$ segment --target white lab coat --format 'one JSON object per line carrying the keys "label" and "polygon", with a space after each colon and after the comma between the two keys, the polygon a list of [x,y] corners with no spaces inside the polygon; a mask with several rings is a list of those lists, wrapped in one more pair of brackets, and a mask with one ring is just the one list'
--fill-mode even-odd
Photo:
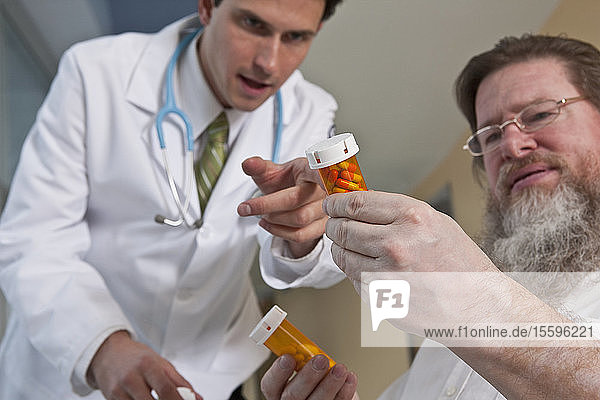
{"label": "white lab coat", "polygon": [[[59,71],[24,146],[3,217],[0,221],[0,285],[13,309],[0,352],[0,399],[72,399],[91,390],[81,381],[82,370],[104,338],[116,329],[126,329],[168,359],[206,400],[223,400],[266,358],[266,351],[256,346],[247,336],[261,315],[248,274],[257,250],[257,217],[239,218],[235,208],[255,191],[256,185],[241,171],[241,161],[253,155],[270,158],[273,144],[273,103],[271,99],[253,113],[231,112],[231,130],[239,131],[225,167],[207,207],[202,228],[195,230],[158,225],[154,220],[155,214],[177,215],[164,172],[153,120],[163,102],[162,91],[167,63],[175,48],[181,28],[197,18],[176,22],[155,35],[131,34],[93,40],[73,47],[62,58]],[[303,155],[303,149],[327,136],[337,105],[329,94],[304,80],[298,71],[282,87],[284,127],[280,159],[284,161]],[[271,239],[266,234],[261,253],[261,268],[271,274],[270,282],[280,287],[304,285],[323,287],[337,282],[343,277],[331,261],[328,245],[324,241],[308,256],[298,261],[272,256]],[[169,124],[166,135],[177,184],[183,183],[181,131]],[[204,92],[195,101],[205,102],[205,108],[186,110],[196,123],[207,123],[214,116],[216,100]],[[200,215],[194,187],[191,214]],[[103,398],[96,390],[88,398]],[[205,128],[197,126],[196,136]]]}

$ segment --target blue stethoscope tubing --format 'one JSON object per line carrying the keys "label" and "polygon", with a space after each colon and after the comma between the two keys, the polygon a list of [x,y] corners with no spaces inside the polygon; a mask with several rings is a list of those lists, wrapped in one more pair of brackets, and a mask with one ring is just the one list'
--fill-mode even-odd
{"label": "blue stethoscope tubing", "polygon": [[[154,216],[156,222],[170,226],[179,226],[183,224],[192,229],[198,229],[202,224],[202,216],[190,224],[188,220],[188,213],[193,185],[194,173],[193,162],[194,145],[192,123],[186,113],[176,105],[173,86],[173,78],[177,62],[181,54],[188,46],[196,35],[202,32],[202,27],[187,35],[179,44],[170,59],[167,69],[165,83],[166,101],[157,114],[155,124],[160,147],[162,152],[163,164],[173,199],[177,207],[179,214],[178,219],[171,219],[161,215]],[[162,126],[164,118],[170,114],[174,114],[182,120],[185,126],[185,174],[187,179],[184,185],[184,201],[182,202],[169,166],[167,149],[164,138]],[[283,127],[282,119],[283,109],[281,95],[279,89],[274,95],[274,142],[272,156],[272,161],[276,163],[279,159],[280,144]]]}

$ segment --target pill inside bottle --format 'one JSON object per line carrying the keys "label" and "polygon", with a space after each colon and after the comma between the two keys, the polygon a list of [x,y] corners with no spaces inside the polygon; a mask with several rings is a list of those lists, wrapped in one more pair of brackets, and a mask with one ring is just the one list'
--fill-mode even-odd
{"label": "pill inside bottle", "polygon": [[314,356],[320,354],[326,356],[329,361],[329,369],[335,365],[335,361],[296,328],[292,323],[287,320],[287,313],[275,304],[269,311],[259,322],[249,336],[258,344],[266,347],[278,356],[285,354],[289,354],[295,359],[296,363],[295,370],[298,371]]}
{"label": "pill inside bottle", "polygon": [[352,133],[342,133],[310,146],[305,152],[311,169],[317,169],[323,182],[325,188],[328,194],[339,193],[344,193],[352,191],[366,191],[367,187],[356,157],[359,150],[358,146]]}

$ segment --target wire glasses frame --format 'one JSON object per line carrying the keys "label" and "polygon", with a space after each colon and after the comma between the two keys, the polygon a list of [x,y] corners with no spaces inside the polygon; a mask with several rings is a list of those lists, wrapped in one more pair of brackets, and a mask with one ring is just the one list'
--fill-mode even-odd
{"label": "wire glasses frame", "polygon": [[561,108],[569,104],[585,99],[585,95],[576,97],[564,98],[560,100],[545,100],[528,105],[512,118],[501,123],[480,128],[469,137],[462,149],[469,151],[472,156],[481,156],[491,152],[500,146],[502,139],[505,127],[513,123],[523,132],[534,132],[554,122],[560,113]]}

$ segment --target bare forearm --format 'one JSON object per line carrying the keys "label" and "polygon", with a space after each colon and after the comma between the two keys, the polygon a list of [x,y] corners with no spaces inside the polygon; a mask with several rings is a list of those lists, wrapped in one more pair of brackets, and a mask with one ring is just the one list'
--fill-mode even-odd
{"label": "bare forearm", "polygon": [[[496,342],[496,347],[474,347],[454,348],[453,351],[500,391],[508,399],[600,399],[600,341],[587,337],[560,338],[545,336],[537,338],[527,338],[522,342],[508,341],[504,344]],[[531,324],[537,326],[574,327],[575,323],[519,285],[507,280],[508,286],[502,286],[503,293],[510,294],[509,308],[504,308],[494,317],[498,320],[512,321],[518,324]]]}
{"label": "bare forearm", "polygon": [[600,399],[600,348],[596,347],[579,348],[575,347],[531,347],[527,348],[456,348],[452,350],[493,385],[508,399]]}

